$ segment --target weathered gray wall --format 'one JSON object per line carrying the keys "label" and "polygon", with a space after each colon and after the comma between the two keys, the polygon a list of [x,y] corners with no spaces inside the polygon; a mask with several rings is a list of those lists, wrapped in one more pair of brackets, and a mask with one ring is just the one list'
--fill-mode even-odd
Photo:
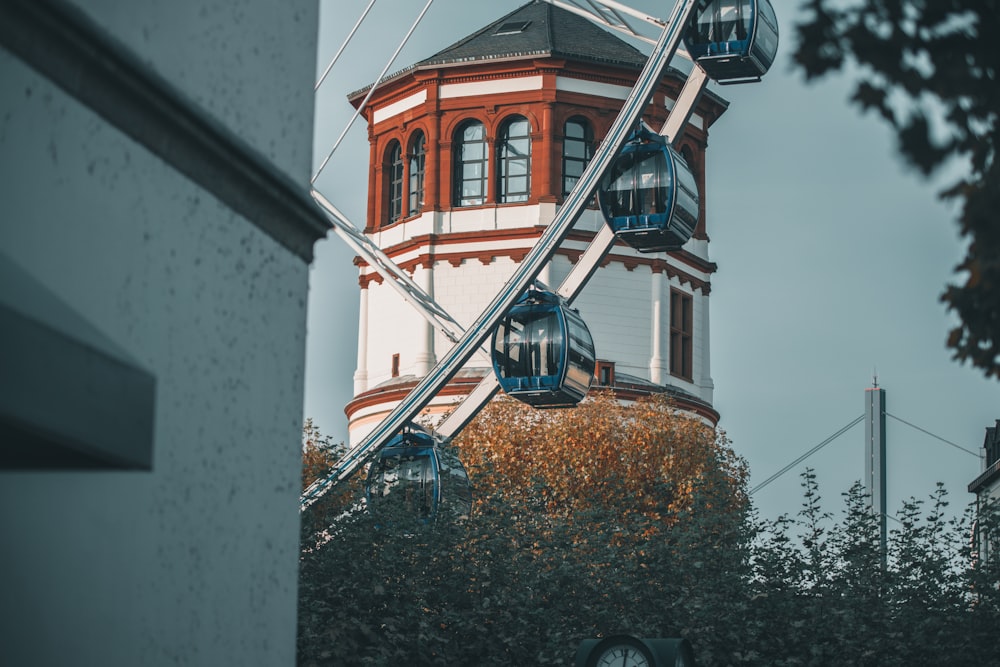
{"label": "weathered gray wall", "polygon": [[[155,374],[158,385],[152,472],[0,472],[0,665],[287,665],[294,664],[299,476],[308,267],[303,261],[5,51],[0,51],[0,250]],[[315,70],[316,3],[95,1],[79,4],[144,60],[299,183],[308,183],[312,130],[312,82]]]}

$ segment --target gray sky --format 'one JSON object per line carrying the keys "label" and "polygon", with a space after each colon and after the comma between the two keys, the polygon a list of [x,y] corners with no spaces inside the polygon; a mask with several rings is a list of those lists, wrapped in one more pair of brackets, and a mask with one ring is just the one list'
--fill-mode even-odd
{"label": "gray sky", "polygon": [[[978,453],[986,427],[1000,417],[1000,384],[953,360],[943,344],[953,321],[938,299],[964,252],[954,221],[957,213],[936,198],[948,179],[924,180],[896,156],[893,135],[873,116],[862,116],[847,103],[851,82],[843,76],[808,86],[790,69],[798,2],[775,0],[782,35],[778,59],[761,83],[712,88],[731,102],[728,112],[710,129],[706,199],[711,258],[720,266],[711,283],[711,347],[716,409],[736,451],[750,461],[752,488],[864,413],[864,392],[876,371],[891,415]],[[305,414],[336,439],[347,439],[344,406],[352,396],[357,340],[358,284],[351,252],[333,235],[317,244],[311,275]],[[424,0],[379,0],[317,94],[315,166],[328,154],[354,111],[345,95],[373,82],[424,5]],[[888,423],[888,508],[894,513],[906,497],[925,498],[943,481],[956,509],[972,499],[965,486],[980,472],[980,460],[891,418]],[[800,509],[800,473],[807,465],[817,470],[826,511],[841,512],[840,494],[864,473],[864,429],[861,423],[754,496],[754,503],[766,519]],[[524,4],[528,0],[436,0],[389,72],[419,61]],[[360,227],[364,222],[368,145],[365,124],[359,118],[316,183],[318,188]],[[317,71],[324,70],[369,2],[365,0],[323,0]],[[632,0],[628,5],[664,19],[670,10],[654,0]]]}

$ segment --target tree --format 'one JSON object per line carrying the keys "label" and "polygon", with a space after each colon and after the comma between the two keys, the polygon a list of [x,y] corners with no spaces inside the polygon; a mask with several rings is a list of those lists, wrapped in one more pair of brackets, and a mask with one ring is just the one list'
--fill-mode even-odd
{"label": "tree", "polygon": [[796,26],[798,39],[794,60],[809,81],[854,64],[858,79],[851,101],[864,111],[875,111],[897,134],[900,154],[926,177],[955,158],[965,161],[968,173],[941,193],[942,197],[960,202],[959,230],[968,241],[966,256],[956,269],[960,282],[947,287],[941,298],[961,321],[950,333],[947,342],[957,360],[968,362],[990,376],[1000,378],[1000,225],[996,219],[1000,206],[1000,166],[996,163],[1000,137],[998,118],[1000,111],[1000,51],[994,43],[1000,31],[1000,0],[860,0],[851,4],[836,0],[804,0],[809,18]]}
{"label": "tree", "polygon": [[[311,418],[307,418],[303,426],[302,443],[302,468],[301,487],[303,491],[314,481],[327,475],[347,449],[343,442],[335,443],[331,437],[322,433]],[[317,510],[304,516],[302,523],[303,541],[306,535],[314,536],[317,531],[321,531],[328,525],[327,517],[331,512],[338,513],[349,506],[349,500],[356,496],[360,487],[357,480],[351,480],[350,483],[339,488],[334,492],[319,499]]]}
{"label": "tree", "polygon": [[720,599],[734,596],[744,569],[749,537],[742,533],[747,505],[745,464],[732,452],[726,439],[697,419],[677,412],[662,396],[625,407],[608,395],[598,395],[572,410],[536,411],[504,397],[493,402],[455,443],[474,483],[475,508],[468,520],[421,524],[410,517],[357,513],[335,520],[343,507],[327,506],[322,522],[311,518],[310,525],[334,524],[323,547],[314,550],[315,537],[305,532],[300,574],[299,657],[302,664],[569,664],[581,639],[622,631],[644,636],[675,636],[691,625],[690,637],[712,651],[709,638],[723,631],[714,605],[676,606],[694,595],[705,572],[724,573],[730,579],[713,590]]}
{"label": "tree", "polygon": [[322,433],[311,418],[307,418],[303,426],[303,440],[302,447],[303,453],[302,486],[303,490],[315,480],[327,474],[345,450],[343,443],[334,443],[331,437]]}
{"label": "tree", "polygon": [[[1000,527],[997,502],[978,508],[978,540],[990,540],[991,559],[973,558],[969,543],[971,513],[954,520],[945,518],[946,495],[940,487],[930,497],[929,510],[916,498],[903,504],[883,555],[877,522],[860,482],[847,491],[840,521],[825,510],[813,472],[803,474],[804,502],[799,514],[762,522],[748,510],[740,481],[744,466],[721,435],[705,439],[704,426],[659,402],[630,408],[606,404],[602,396],[592,405],[598,413],[614,411],[618,417],[589,429],[588,402],[573,411],[534,412],[504,400],[492,406],[463,443],[477,489],[477,509],[467,521],[422,524],[397,515],[355,513],[339,519],[322,549],[305,549],[300,562],[299,664],[444,665],[570,664],[580,639],[620,632],[649,637],[682,636],[691,640],[700,665],[827,665],[996,664],[995,632],[1000,623]],[[630,496],[622,487],[637,463],[626,454],[601,455],[609,468],[619,468],[619,482],[606,479],[599,493],[580,483],[572,449],[614,450],[615,433],[646,434],[653,445],[671,433],[687,435],[672,444],[674,453],[705,460],[704,449],[714,453],[717,464],[676,469],[698,472],[663,489],[685,488],[686,494],[670,493],[661,504]],[[533,442],[534,429],[522,425],[536,422],[550,437]],[[570,487],[583,493],[579,499],[563,495]],[[514,458],[518,451],[531,452],[530,460]]]}
{"label": "tree", "polygon": [[460,435],[455,444],[483,496],[522,494],[522,501],[534,503],[545,513],[568,517],[598,505],[616,510],[620,523],[635,515],[668,523],[675,521],[693,501],[695,485],[722,469],[726,475],[713,481],[722,484],[727,502],[738,508],[746,504],[747,469],[721,436],[696,418],[679,414],[665,396],[654,396],[630,406],[619,404],[610,392],[596,393],[572,411],[544,411],[529,409],[522,403],[504,397],[496,401]]}

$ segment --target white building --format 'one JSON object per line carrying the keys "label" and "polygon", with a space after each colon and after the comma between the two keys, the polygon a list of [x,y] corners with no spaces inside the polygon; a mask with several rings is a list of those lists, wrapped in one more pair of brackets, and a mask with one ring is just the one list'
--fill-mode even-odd
{"label": "white building", "polygon": [[[982,508],[989,504],[995,504],[1000,503],[1000,420],[997,420],[994,426],[986,427],[983,446],[982,471],[968,486],[968,491],[976,495],[976,508]],[[979,557],[985,560],[996,556],[990,551],[991,545],[995,547],[998,542],[997,535],[989,535],[984,526],[980,526],[978,521],[973,536],[978,541]]]}
{"label": "white building", "polygon": [[307,285],[313,243],[327,228],[303,188],[310,176],[317,2],[277,3],[225,0],[166,3],[149,0],[12,1],[0,3],[0,513],[0,663],[6,666],[291,665],[295,660],[300,472]]}
{"label": "white building", "polygon": [[[366,233],[461,325],[467,326],[479,315],[542,233],[610,126],[647,58],[638,50],[585,19],[547,3],[534,1],[379,84],[365,111],[370,137],[369,192]],[[705,162],[709,128],[727,108],[725,100],[705,92],[678,147],[692,168],[702,194],[700,219],[693,239],[680,252],[642,254],[623,244],[615,247],[576,303],[594,338],[598,357],[596,384],[612,387],[625,399],[659,391],[674,396],[679,406],[716,424],[709,346],[709,294],[716,265],[710,260],[705,208]],[[359,259],[360,317],[354,398],[347,407],[351,443],[361,440],[432,367],[449,342],[418,315],[364,262]],[[555,289],[604,221],[595,207],[586,212],[540,279]],[[488,359],[475,357],[426,410],[430,415],[445,411],[490,371]],[[662,125],[684,80],[675,70],[659,86],[645,119],[653,128]],[[349,95],[359,105],[368,89]]]}
{"label": "white building", "polygon": [[982,470],[980,475],[970,483],[968,489],[970,493],[975,493],[980,501],[993,500],[1000,500],[1000,419],[994,426],[986,427],[983,447]]}

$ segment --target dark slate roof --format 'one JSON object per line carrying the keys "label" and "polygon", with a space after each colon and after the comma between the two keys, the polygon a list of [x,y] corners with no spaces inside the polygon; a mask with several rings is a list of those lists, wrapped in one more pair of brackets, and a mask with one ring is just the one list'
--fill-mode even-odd
{"label": "dark slate roof", "polygon": [[[632,69],[641,69],[648,59],[639,50],[579,15],[539,0],[534,0],[430,57],[418,63],[417,67],[433,65],[463,63],[497,59],[543,55],[616,65]],[[516,30],[516,26],[525,25],[524,30]]]}
{"label": "dark slate roof", "polygon": [[[413,69],[445,65],[462,64],[523,57],[562,57],[570,60],[590,62],[641,70],[648,58],[636,48],[585,18],[569,11],[540,0],[534,0],[426,59],[387,77],[383,81],[391,80]],[[499,29],[509,24],[526,24],[523,30],[506,32]],[[349,99],[366,94],[371,85],[347,95]]]}

